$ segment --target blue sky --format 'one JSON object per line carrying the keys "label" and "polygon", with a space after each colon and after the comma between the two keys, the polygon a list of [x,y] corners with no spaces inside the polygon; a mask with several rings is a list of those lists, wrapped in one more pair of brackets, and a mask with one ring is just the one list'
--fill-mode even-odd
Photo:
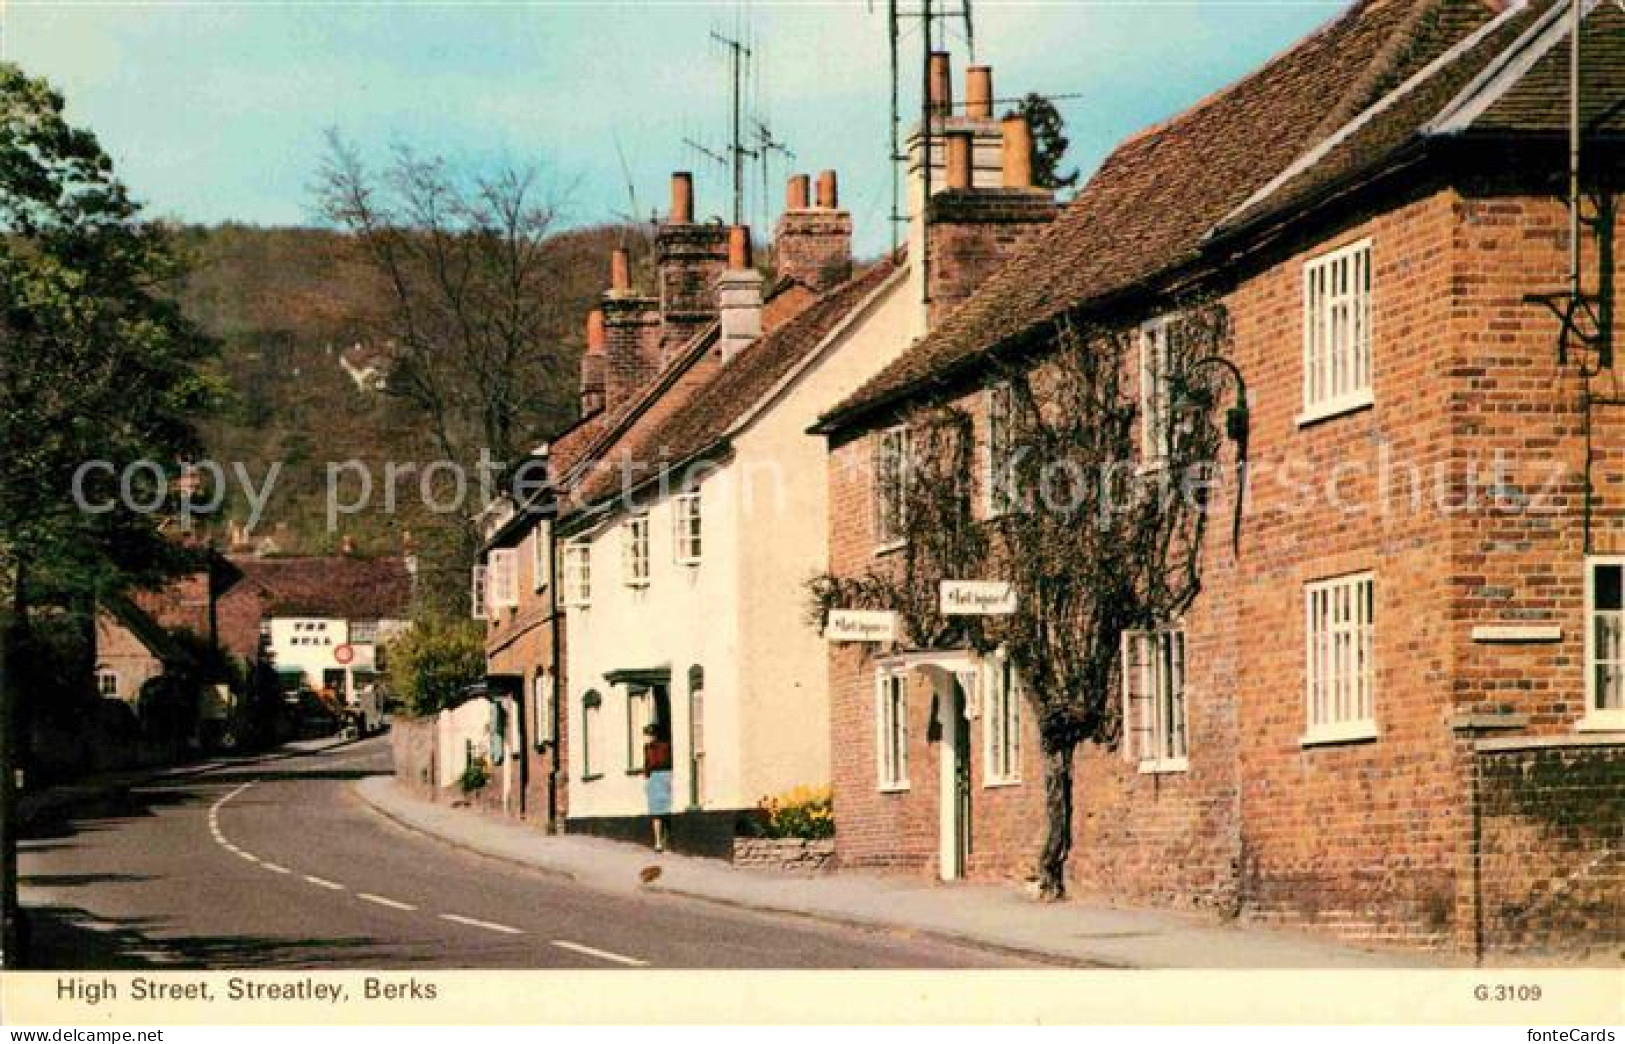
{"label": "blue sky", "polygon": [[[745,33],[756,44],[756,105],[795,154],[793,170],[838,169],[863,253],[888,243],[888,85],[884,1],[666,3],[502,2],[333,2],[0,0],[4,56],[56,84],[68,97],[71,118],[97,132],[127,183],[159,215],[200,222],[313,224],[311,188],[328,128],[336,128],[374,158],[398,141],[471,167],[500,162],[539,163],[548,171],[572,224],[610,220],[630,207],[616,142],[630,166],[640,211],[664,207],[670,170],[694,169],[702,215],[727,211],[728,177],[682,142],[723,143],[727,126],[726,63],[709,32]],[[1223,0],[1099,2],[977,0],[977,59],[994,66],[997,95],[1037,90],[1059,96],[1072,141],[1071,161],[1089,172],[1118,139],[1195,101],[1252,68],[1340,10],[1342,1]],[[912,26],[903,39],[905,112],[914,111],[920,43]],[[777,157],[769,170],[768,206],[776,206],[792,163]],[[965,42],[952,38],[957,93],[966,59]],[[752,175],[754,221],[763,215],[760,173]]]}

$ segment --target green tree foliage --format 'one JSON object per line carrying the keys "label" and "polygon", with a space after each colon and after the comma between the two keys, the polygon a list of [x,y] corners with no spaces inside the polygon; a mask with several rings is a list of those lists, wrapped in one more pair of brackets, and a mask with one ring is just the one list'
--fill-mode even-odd
{"label": "green tree foliage", "polygon": [[416,622],[412,628],[395,638],[387,647],[387,680],[394,696],[403,700],[410,716],[426,716],[456,704],[462,690],[483,678],[485,671],[484,631],[476,621],[430,617]]}
{"label": "green tree foliage", "polygon": [[1035,92],[1026,95],[1017,105],[1014,111],[1027,117],[1032,128],[1034,141],[1034,180],[1038,186],[1056,190],[1073,188],[1080,179],[1077,168],[1062,174],[1062,168],[1070,143],[1065,133],[1064,120],[1054,103],[1044,96]]}
{"label": "green tree foliage", "polygon": [[[11,64],[0,64],[0,299],[0,517],[0,579],[15,617],[35,595],[84,612],[96,590],[119,590],[157,580],[179,565],[177,548],[158,531],[164,514],[133,511],[119,496],[119,474],[136,461],[152,461],[168,473],[148,470],[132,488],[138,501],[163,505],[179,462],[200,449],[195,422],[216,400],[220,384],[205,370],[216,346],[182,315],[171,292],[186,268],[168,228],[144,220],[92,134],[65,121],[61,95]],[[83,483],[87,502],[111,505],[107,511],[82,511],[73,497],[74,477],[85,462],[106,462]]]}

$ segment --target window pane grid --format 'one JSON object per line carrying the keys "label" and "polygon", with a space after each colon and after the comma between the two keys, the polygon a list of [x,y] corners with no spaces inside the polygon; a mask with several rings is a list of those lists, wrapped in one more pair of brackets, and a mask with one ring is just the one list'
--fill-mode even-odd
{"label": "window pane grid", "polygon": [[1365,723],[1374,720],[1374,583],[1369,576],[1337,579],[1308,586],[1306,594],[1306,700],[1310,729]]}
{"label": "window pane grid", "polygon": [[1369,390],[1371,382],[1371,272],[1369,243],[1360,243],[1306,263],[1304,282],[1304,322],[1303,381],[1306,408],[1345,399]]}

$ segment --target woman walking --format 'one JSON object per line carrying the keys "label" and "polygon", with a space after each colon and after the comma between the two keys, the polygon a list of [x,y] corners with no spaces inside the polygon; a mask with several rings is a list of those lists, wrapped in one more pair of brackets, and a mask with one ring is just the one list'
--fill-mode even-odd
{"label": "woman walking", "polygon": [[653,829],[655,851],[662,852],[665,847],[667,820],[671,810],[671,771],[672,755],[670,742],[661,737],[658,727],[652,723],[644,728],[645,742],[643,752],[643,761],[646,778],[646,796]]}

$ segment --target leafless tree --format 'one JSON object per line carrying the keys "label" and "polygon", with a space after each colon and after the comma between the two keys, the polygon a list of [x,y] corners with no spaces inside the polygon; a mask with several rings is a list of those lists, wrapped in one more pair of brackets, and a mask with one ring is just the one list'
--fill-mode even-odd
{"label": "leafless tree", "polygon": [[[1230,336],[1225,310],[1210,303],[1189,305],[1167,326],[1166,353],[1159,362],[1161,398],[1144,400],[1152,413],[1147,422],[1139,393],[1140,335],[1135,329],[1062,325],[1036,365],[1004,365],[996,377],[1008,397],[1006,459],[991,462],[1009,509],[985,521],[974,517],[974,440],[969,415],[955,404],[926,407],[909,418],[902,566],[853,577],[823,576],[811,582],[811,616],[821,623],[828,610],[840,606],[897,610],[912,644],[921,648],[968,647],[984,652],[1003,645],[1036,716],[1044,764],[1046,836],[1036,861],[1042,896],[1060,899],[1072,842],[1074,757],[1079,744],[1120,742],[1119,653],[1124,632],[1174,621],[1197,597],[1212,490],[1223,480],[1218,465],[1224,439],[1214,421],[1214,373],[1195,363],[1226,352]],[[1003,578],[1014,585],[1017,611],[1002,617],[945,617],[939,613],[938,589],[943,579]]]}
{"label": "leafless tree", "polygon": [[316,188],[324,216],[350,233],[387,288],[389,302],[380,336],[391,351],[387,387],[422,415],[435,446],[446,459],[471,466],[483,447],[498,461],[515,461],[533,441],[564,418],[538,416],[538,405],[551,404],[567,361],[555,336],[561,320],[551,282],[555,273],[545,245],[558,220],[559,205],[537,166],[508,166],[490,173],[461,175],[444,158],[423,156],[399,145],[382,171],[369,170],[354,148],[332,131]]}

